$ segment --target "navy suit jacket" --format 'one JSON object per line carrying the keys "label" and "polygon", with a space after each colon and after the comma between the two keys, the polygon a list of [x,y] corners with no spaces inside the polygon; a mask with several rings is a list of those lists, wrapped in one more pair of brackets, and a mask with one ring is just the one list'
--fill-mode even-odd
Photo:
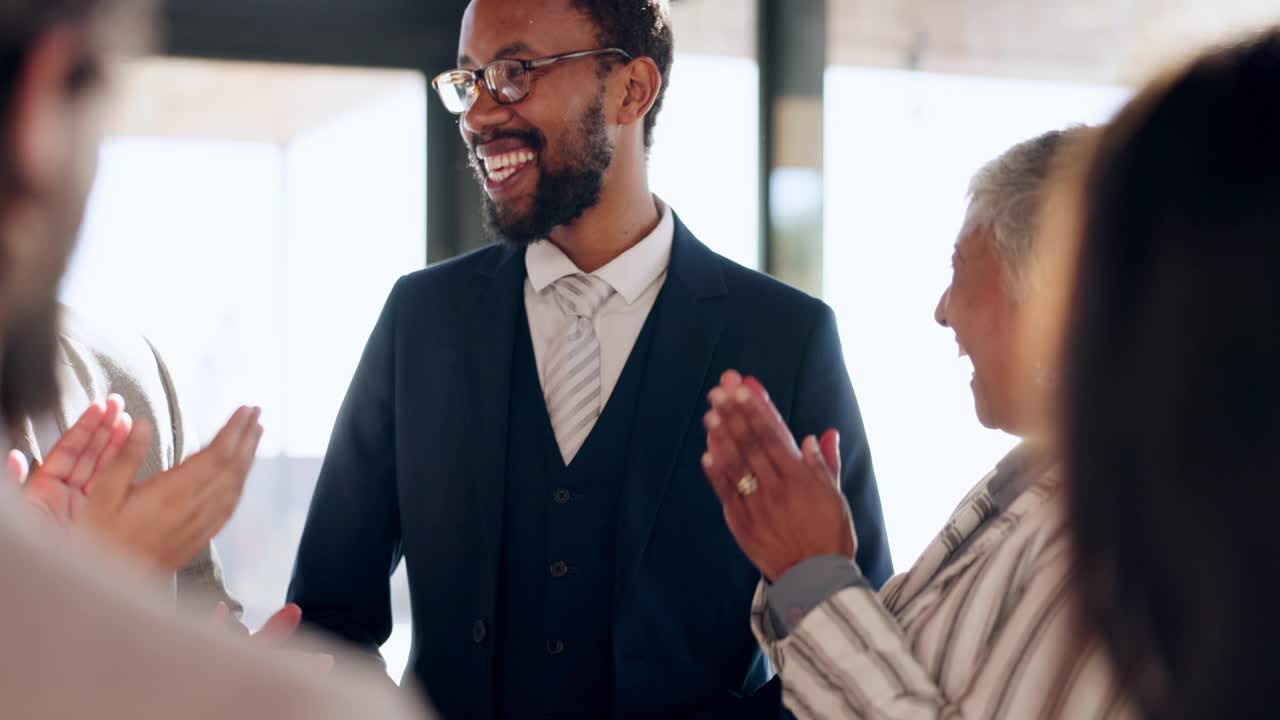
{"label": "navy suit jacket", "polygon": [[[496,629],[511,365],[525,277],[523,250],[495,245],[401,278],[392,291],[368,343],[338,417],[306,522],[289,593],[308,622],[375,653],[393,628],[388,577],[402,560],[407,564],[414,622],[413,646],[405,679],[418,681],[446,718],[488,718],[493,712]],[[620,494],[614,574],[613,661],[618,717],[780,717],[780,692],[749,628],[750,606],[759,576],[725,527],[721,508],[699,465],[707,443],[701,422],[709,392],[730,367],[760,378],[797,437],[836,428],[841,432],[845,489],[859,536],[858,564],[877,588],[891,575],[891,561],[866,437],[842,355],[834,314],[818,300],[712,253],[677,220],[668,278],[653,307],[655,329],[628,457],[618,459]]]}

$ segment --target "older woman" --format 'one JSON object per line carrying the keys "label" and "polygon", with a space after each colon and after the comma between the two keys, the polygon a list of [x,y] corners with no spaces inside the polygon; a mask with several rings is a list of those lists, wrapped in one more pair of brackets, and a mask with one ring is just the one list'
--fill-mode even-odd
{"label": "older woman", "polygon": [[1108,665],[1097,644],[1078,640],[1068,608],[1070,556],[1064,534],[1056,458],[1043,448],[1052,427],[1048,411],[1055,373],[1049,358],[1021,352],[1019,342],[1040,279],[1034,257],[1040,209],[1054,162],[1090,133],[1086,128],[1050,133],[1012,148],[978,173],[971,186],[971,206],[955,247],[953,280],[939,302],[935,319],[952,332],[975,366],[972,388],[979,421],[1022,437],[1024,441],[975,487],[910,571],[891,580],[877,595],[850,561],[856,549],[848,508],[832,478],[838,476],[838,438],[831,433],[796,446],[760,384],[728,372],[710,398],[713,408],[705,417],[710,449],[703,461],[737,541],[769,581],[758,593],[753,615],[755,631],[783,678],[785,702],[801,718],[862,717],[891,718],[1102,718],[1122,716],[1129,711],[1108,682]]}

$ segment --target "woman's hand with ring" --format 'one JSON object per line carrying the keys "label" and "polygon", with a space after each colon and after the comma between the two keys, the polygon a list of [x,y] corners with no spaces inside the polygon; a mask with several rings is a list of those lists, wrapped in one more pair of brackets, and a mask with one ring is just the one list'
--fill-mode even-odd
{"label": "woman's hand with ring", "polygon": [[712,408],[703,419],[708,435],[708,450],[703,459],[704,470],[722,504],[727,525],[745,554],[771,582],[803,560],[824,555],[839,555],[853,559],[857,551],[851,511],[840,490],[839,440],[836,431],[827,431],[820,440],[810,435],[800,448],[761,384],[730,370],[709,396]]}

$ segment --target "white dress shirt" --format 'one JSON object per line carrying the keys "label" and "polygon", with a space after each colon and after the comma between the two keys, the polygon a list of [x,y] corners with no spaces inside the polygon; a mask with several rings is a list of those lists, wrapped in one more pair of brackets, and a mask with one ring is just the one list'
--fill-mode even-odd
{"label": "white dress shirt", "polygon": [[[648,236],[603,267],[591,274],[607,282],[615,292],[598,311],[594,319],[595,330],[601,346],[601,411],[605,407],[666,278],[674,239],[674,220],[669,207],[655,197],[662,219]],[[547,240],[530,245],[526,253],[527,276],[524,291],[525,306],[541,385],[546,388],[546,367],[555,337],[565,331],[572,319],[566,315],[557,301],[552,283],[564,277],[583,273],[556,245]]]}

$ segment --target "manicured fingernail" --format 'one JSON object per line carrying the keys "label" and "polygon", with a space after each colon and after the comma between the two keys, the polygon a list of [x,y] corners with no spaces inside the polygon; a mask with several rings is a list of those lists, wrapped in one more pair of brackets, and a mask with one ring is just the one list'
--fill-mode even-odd
{"label": "manicured fingernail", "polygon": [[721,405],[727,400],[727,394],[722,388],[718,387],[711,391],[709,397],[713,405]]}
{"label": "manicured fingernail", "polygon": [[709,470],[714,464],[714,458],[710,452],[707,452],[702,455],[701,461],[703,468]]}
{"label": "manicured fingernail", "polygon": [[740,386],[736,392],[735,395],[737,402],[745,404],[751,401],[752,394],[750,389],[745,386]]}
{"label": "manicured fingernail", "polygon": [[713,411],[707,414],[706,419],[706,424],[709,429],[714,430],[718,429],[722,424],[722,420],[717,412]]}

